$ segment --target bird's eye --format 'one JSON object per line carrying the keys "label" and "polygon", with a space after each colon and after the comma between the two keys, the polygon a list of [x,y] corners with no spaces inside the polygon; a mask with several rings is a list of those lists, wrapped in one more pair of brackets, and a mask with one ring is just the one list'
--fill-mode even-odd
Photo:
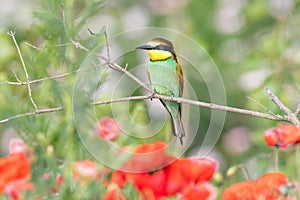
{"label": "bird's eye", "polygon": [[160,44],[160,45],[157,46],[157,49],[162,50],[164,49],[164,46]]}

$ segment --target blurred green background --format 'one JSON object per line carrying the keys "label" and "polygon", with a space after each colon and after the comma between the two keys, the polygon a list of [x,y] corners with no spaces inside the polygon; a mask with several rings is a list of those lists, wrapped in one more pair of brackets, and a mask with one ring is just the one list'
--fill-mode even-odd
{"label": "blurred green background", "polygon": [[[72,44],[72,41],[77,41],[85,47],[91,49],[104,40],[103,27],[107,30],[108,36],[134,28],[153,27],[162,27],[176,30],[185,34],[192,38],[205,48],[219,69],[225,85],[227,101],[229,106],[265,112],[263,105],[274,113],[283,114],[269,99],[263,87],[269,87],[293,111],[300,101],[300,4],[298,0],[214,0],[210,1],[198,0],[105,1],[77,1],[73,0],[57,1],[27,1],[13,0],[8,2],[1,0],[0,20],[0,119],[35,110],[28,97],[27,87],[3,84],[4,81],[16,81],[14,73],[22,80],[26,80],[16,49],[11,38],[6,32],[12,30],[16,30],[16,38],[22,52],[31,80],[69,72],[72,74],[62,78],[43,81],[32,85],[33,97],[39,108],[64,106],[64,111],[27,117],[0,124],[1,154],[6,156],[9,138],[20,135],[36,153],[36,174],[41,173],[41,167],[57,171],[60,162],[91,158],[91,156],[81,144],[72,120],[72,95],[76,72],[88,53]],[[224,129],[211,156],[219,160],[221,172],[233,165],[245,163],[253,178],[273,167],[272,150],[265,145],[263,139],[263,131],[278,124],[276,122],[234,113],[227,113]],[[201,108],[201,120],[198,135],[186,155],[196,155],[210,120],[210,109]],[[147,110],[144,103],[130,102],[132,116],[141,116],[138,123],[147,123]],[[204,81],[199,81],[197,93],[201,101],[211,102]],[[135,55],[126,57],[118,62],[124,67],[129,62],[129,68],[142,60]],[[112,115],[110,104],[96,108],[99,117]],[[280,166],[283,171],[290,156],[288,152],[280,153],[283,158]],[[117,54],[122,43],[113,45],[111,52]],[[241,180],[242,176],[229,179],[229,183]],[[90,35],[88,28],[97,35]],[[291,167],[295,162],[289,161]],[[137,41],[141,44],[147,41]],[[166,130],[171,129],[167,125]]]}

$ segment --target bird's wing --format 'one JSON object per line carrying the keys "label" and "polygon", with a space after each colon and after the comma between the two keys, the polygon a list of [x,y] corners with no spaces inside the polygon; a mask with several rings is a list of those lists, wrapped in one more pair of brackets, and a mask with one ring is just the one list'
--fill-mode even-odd
{"label": "bird's wing", "polygon": [[[181,97],[183,93],[184,80],[183,76],[183,72],[181,67],[179,63],[177,61],[176,64],[176,72],[175,70],[177,81],[178,79],[179,87],[179,97]],[[181,119],[181,106],[182,106],[180,102],[179,104],[179,116]]]}
{"label": "bird's wing", "polygon": [[179,96],[181,97],[183,93],[184,80],[183,73],[182,69],[179,63],[177,61],[176,66],[176,76],[179,83]]}

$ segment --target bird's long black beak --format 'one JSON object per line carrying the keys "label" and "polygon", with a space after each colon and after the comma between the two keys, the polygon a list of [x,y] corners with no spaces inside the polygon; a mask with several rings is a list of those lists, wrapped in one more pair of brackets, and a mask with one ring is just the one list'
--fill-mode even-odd
{"label": "bird's long black beak", "polygon": [[135,48],[136,49],[140,49],[147,50],[151,50],[154,48],[152,46],[148,45],[142,45]]}

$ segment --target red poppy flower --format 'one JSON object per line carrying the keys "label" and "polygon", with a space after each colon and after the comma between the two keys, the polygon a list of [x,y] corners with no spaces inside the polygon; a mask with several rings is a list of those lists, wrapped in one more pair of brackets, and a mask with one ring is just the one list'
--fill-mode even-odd
{"label": "red poppy flower", "polygon": [[[185,186],[189,185],[189,181],[184,177],[180,170],[173,166],[168,166],[165,170],[167,173],[167,178],[165,187],[165,191],[166,195],[173,195],[181,191]],[[188,169],[187,167],[186,169]]]}
{"label": "red poppy flower", "polygon": [[264,138],[267,145],[272,146],[283,148],[287,147],[286,146],[300,142],[300,127],[289,124],[279,124],[277,128],[268,129],[264,134]]}
{"label": "red poppy flower", "polygon": [[222,196],[222,200],[256,200],[254,195],[255,189],[255,182],[253,181],[247,180],[249,181],[245,181],[231,185],[230,187],[224,190]]}
{"label": "red poppy flower", "polygon": [[294,144],[300,141],[300,128],[297,126],[289,124],[279,124],[277,129],[279,133],[281,141],[281,143],[280,147],[285,147],[291,144]]}
{"label": "red poppy flower", "polygon": [[104,196],[103,199],[106,200],[126,200],[125,196],[117,191],[119,190],[117,189],[113,189],[109,190]]}
{"label": "red poppy flower", "polygon": [[184,188],[181,194],[183,195],[178,199],[183,200],[200,200],[198,199],[207,200],[215,200],[216,198],[216,192],[214,188],[208,182],[204,181],[205,182],[200,182],[196,184],[190,184]]}
{"label": "red poppy flower", "polygon": [[[211,188],[203,182],[210,181],[217,168],[217,163],[211,159],[205,158],[189,158],[177,159],[171,156],[166,155],[166,143],[162,142],[156,142],[153,144],[146,144],[137,146],[134,150],[134,154],[124,165],[120,170],[113,172],[112,177],[112,182],[122,188],[127,181],[133,184],[137,190],[141,193],[142,199],[149,200],[155,200],[170,196],[176,195],[183,192],[187,199],[191,195],[195,195],[199,192],[208,197],[214,196],[214,194],[209,192]],[[160,168],[168,163],[172,163],[164,168]]]}
{"label": "red poppy flower", "polygon": [[222,196],[222,200],[245,200],[243,199],[251,200],[255,200],[260,199],[265,200],[286,199],[284,200],[291,199],[295,199],[291,197],[285,197],[281,196],[286,194],[282,194],[281,190],[283,186],[287,186],[289,182],[287,177],[283,173],[279,172],[270,172],[259,177],[255,182],[253,181],[246,181],[238,183],[235,184],[224,190]]}
{"label": "red poppy flower", "polygon": [[114,183],[118,185],[118,187],[122,187],[121,188],[125,186],[126,182],[126,174],[124,172],[117,170],[113,172],[112,175],[112,179],[111,177],[112,183]]}
{"label": "red poppy flower", "polygon": [[159,141],[152,144],[145,144],[137,146],[134,150],[132,157],[123,165],[122,169],[123,171],[136,172],[143,172],[152,171],[162,167],[165,162],[167,157],[166,152],[166,143],[164,142],[159,142]]}
{"label": "red poppy flower", "polygon": [[0,158],[0,193],[2,192],[7,183],[14,181],[19,180],[29,179],[30,177],[31,172],[30,167],[30,161],[23,152],[21,153],[13,154],[3,158]]}
{"label": "red poppy flower", "polygon": [[113,119],[108,117],[103,117],[97,125],[97,136],[106,140],[110,140],[111,141],[115,140],[118,136],[120,132],[120,130],[119,126]]}
{"label": "red poppy flower", "polygon": [[264,139],[267,145],[271,146],[280,147],[281,144],[279,132],[278,133],[277,129],[273,128],[271,129],[267,129],[269,130],[265,131],[264,135]]}
{"label": "red poppy flower", "polygon": [[270,172],[272,173],[268,173],[261,176],[256,180],[256,188],[255,192],[256,196],[256,199],[273,200],[279,198],[281,194],[280,187],[289,183],[288,179],[284,173],[278,172]]}
{"label": "red poppy flower", "polygon": [[192,161],[191,162],[189,170],[184,170],[183,172],[184,176],[190,179],[190,181],[197,181],[195,182],[202,181],[210,181],[213,176],[213,175],[216,171],[218,166],[216,162],[212,160],[207,158],[203,158],[194,157],[188,159]]}
{"label": "red poppy flower", "polygon": [[19,195],[21,191],[26,190],[33,190],[33,184],[26,181],[31,177],[30,162],[26,155],[26,147],[24,143],[21,139],[12,139],[10,142],[10,155],[6,156],[7,157],[0,158],[0,193],[4,192],[10,196],[12,200],[16,200],[19,199]]}
{"label": "red poppy flower", "polygon": [[64,177],[62,175],[58,175],[56,178],[55,182],[57,183],[55,184],[61,185],[64,181]]}
{"label": "red poppy flower", "polygon": [[147,173],[127,173],[127,180],[133,183],[138,190],[142,193],[145,199],[149,199],[150,198],[145,198],[146,197],[152,196],[156,198],[160,197],[165,196],[165,190],[166,178],[164,170],[160,170],[151,174]]}
{"label": "red poppy flower", "polygon": [[166,193],[170,195],[180,191],[185,187],[191,183],[195,183],[204,181],[208,181],[211,179],[217,168],[217,163],[214,161],[210,159],[206,158],[182,158],[184,159],[179,159],[167,167],[166,168],[167,174],[166,189]]}

